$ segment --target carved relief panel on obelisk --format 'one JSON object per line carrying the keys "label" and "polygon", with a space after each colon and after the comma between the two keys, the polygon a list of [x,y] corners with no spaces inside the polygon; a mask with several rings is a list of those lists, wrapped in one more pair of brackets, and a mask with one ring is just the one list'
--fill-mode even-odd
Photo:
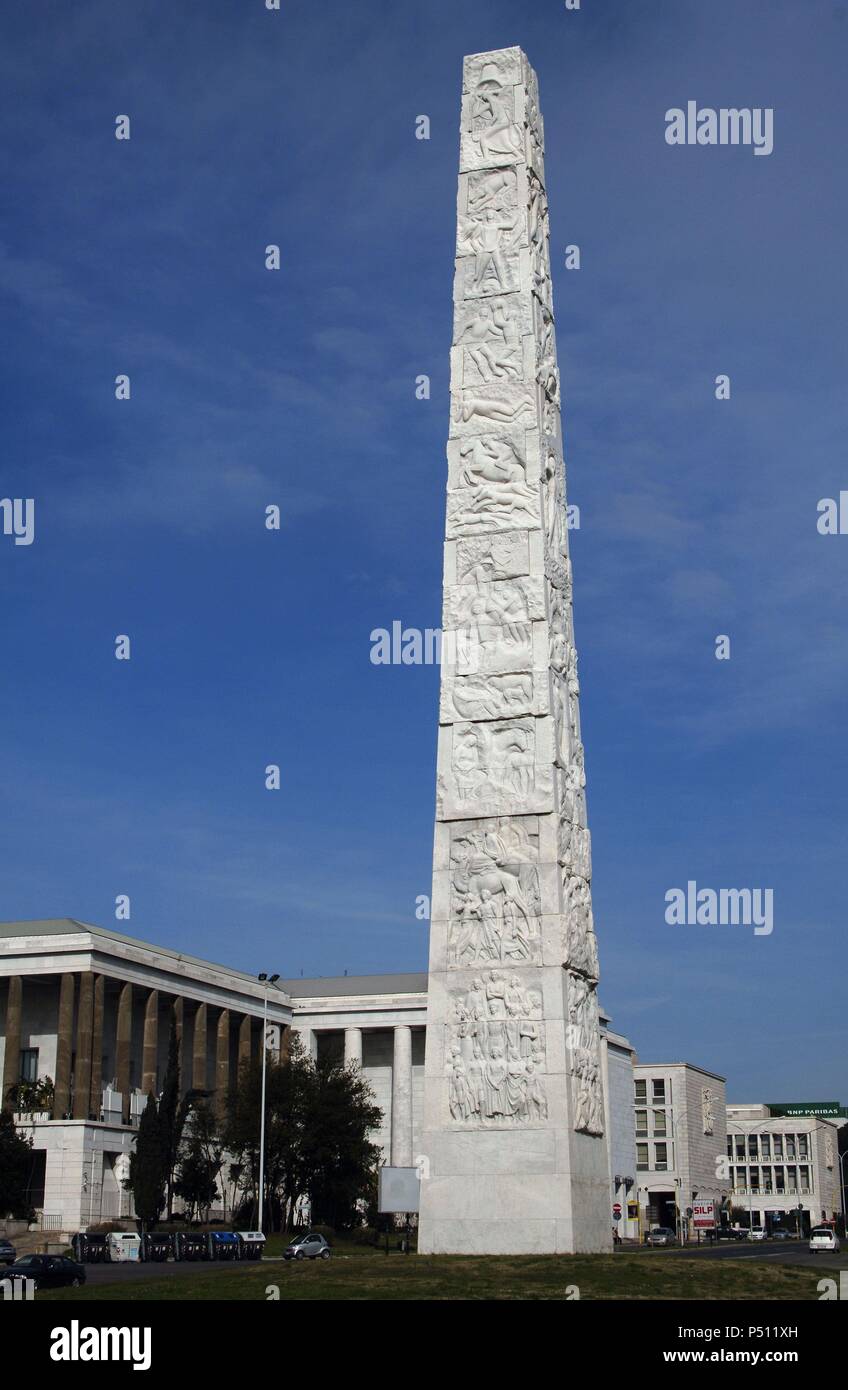
{"label": "carved relief panel on obelisk", "polygon": [[547,197],[536,77],[520,48],[466,57],[463,75],[444,573],[443,654],[440,700],[419,1250],[434,1252],[598,1251],[610,1246],[609,1187],[603,1125],[597,960],[590,891],[591,868],[566,522],[560,400],[551,285]]}

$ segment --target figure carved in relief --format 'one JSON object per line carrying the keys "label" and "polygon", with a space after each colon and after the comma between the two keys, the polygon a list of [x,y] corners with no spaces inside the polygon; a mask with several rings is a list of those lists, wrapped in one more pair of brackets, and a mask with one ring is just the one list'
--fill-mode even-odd
{"label": "figure carved in relief", "polygon": [[497,156],[520,156],[522,152],[520,132],[514,122],[514,106],[513,87],[504,83],[495,64],[491,63],[484,67],[476,87],[472,108],[473,137],[484,160]]}
{"label": "figure carved in relief", "polygon": [[459,678],[454,684],[451,693],[454,708],[463,719],[492,719],[514,712],[525,711],[533,702],[533,681],[530,673],[513,673],[509,674],[489,674]]}
{"label": "figure carved in relief", "polygon": [[507,310],[502,303],[492,304],[484,300],[474,315],[469,317],[458,337],[457,343],[465,347],[481,378],[485,383],[506,377],[521,378],[520,341],[515,315]]}
{"label": "figure carved in relief", "polygon": [[485,289],[487,280],[493,279],[499,291],[510,291],[513,286],[506,255],[516,242],[518,233],[518,212],[500,212],[491,207],[487,207],[467,235],[467,243],[475,254],[475,264],[472,284],[475,289]]}
{"label": "figure carved in relief", "polygon": [[523,988],[518,976],[507,977],[492,969],[484,978],[476,978],[468,992],[455,998],[453,1020],[448,1026],[446,1069],[449,1077],[449,1106],[453,1120],[497,1125],[514,1124],[547,1118],[547,1099],[541,1077],[545,1067],[544,1042],[540,1021],[541,1001],[537,994]]}
{"label": "figure carved in relief", "polygon": [[485,436],[464,441],[460,447],[461,464],[459,482],[470,489],[468,499],[462,499],[454,517],[455,524],[467,524],[482,514],[493,519],[506,520],[514,519],[517,525],[527,514],[534,520],[536,515],[536,497],[533,488],[527,484],[524,466],[514,446],[507,440]]}
{"label": "figure carved in relief", "polygon": [[531,247],[536,248],[543,244],[547,233],[547,207],[544,189],[538,177],[532,170],[528,170],[528,234]]}
{"label": "figure carved in relief", "polygon": [[460,581],[472,581],[478,585],[497,579],[509,577],[526,572],[526,541],[516,532],[464,539],[457,548],[457,576]]}
{"label": "figure carved in relief", "polygon": [[469,177],[467,204],[468,215],[474,215],[491,206],[500,209],[517,206],[516,177],[513,169],[499,169],[477,173],[472,173]]}
{"label": "figure carved in relief", "polygon": [[531,960],[536,956],[539,944],[537,923],[540,910],[537,873],[532,864],[534,853],[525,832],[517,828],[511,836],[505,827],[486,830],[473,829],[454,845],[452,857],[452,920],[449,941],[449,963],[456,967],[485,961],[518,962]]}
{"label": "figure carved in relief", "polygon": [[467,423],[475,416],[501,423],[511,422],[523,413],[532,409],[532,402],[526,397],[520,397],[515,401],[490,399],[470,392],[462,399],[455,396],[452,411],[452,418],[457,423]]}
{"label": "figure carved in relief", "polygon": [[596,1134],[603,1134],[603,1107],[599,1065],[593,1052],[579,1048],[574,1054],[572,1072],[575,1116],[573,1125],[576,1130]]}

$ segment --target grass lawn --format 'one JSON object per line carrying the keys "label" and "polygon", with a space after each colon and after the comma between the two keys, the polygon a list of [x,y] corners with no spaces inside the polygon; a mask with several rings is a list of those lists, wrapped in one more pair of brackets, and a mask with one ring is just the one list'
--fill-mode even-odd
{"label": "grass lawn", "polygon": [[356,1255],[338,1254],[328,1261],[248,1264],[214,1273],[201,1269],[191,1274],[41,1293],[39,1301],[131,1301],[264,1300],[267,1286],[278,1285],[280,1300],[564,1300],[575,1297],[569,1286],[578,1286],[580,1299],[771,1300],[816,1300],[819,1271],[751,1260],[700,1260],[625,1254],[593,1256],[488,1257],[385,1255],[370,1251]]}

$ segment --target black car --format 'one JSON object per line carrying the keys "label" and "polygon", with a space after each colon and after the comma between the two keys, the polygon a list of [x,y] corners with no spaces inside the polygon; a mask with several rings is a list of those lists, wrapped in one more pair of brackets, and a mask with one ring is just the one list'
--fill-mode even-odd
{"label": "black car", "polygon": [[12,1265],[16,1258],[16,1250],[13,1244],[6,1238],[0,1236],[0,1265]]}
{"label": "black car", "polygon": [[84,1266],[65,1256],[30,1255],[19,1258],[7,1271],[3,1277],[13,1279],[33,1279],[36,1289],[44,1289],[71,1286],[78,1287],[86,1282],[86,1272]]}

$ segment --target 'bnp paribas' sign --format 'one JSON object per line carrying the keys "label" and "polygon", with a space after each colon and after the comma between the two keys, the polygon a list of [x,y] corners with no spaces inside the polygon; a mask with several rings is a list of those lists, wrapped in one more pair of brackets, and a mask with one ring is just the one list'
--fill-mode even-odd
{"label": "'bnp paribas' sign", "polygon": [[795,1118],[800,1117],[816,1117],[835,1118],[848,1116],[848,1111],[836,1101],[820,1102],[786,1103],[767,1103],[771,1116],[779,1116]]}

